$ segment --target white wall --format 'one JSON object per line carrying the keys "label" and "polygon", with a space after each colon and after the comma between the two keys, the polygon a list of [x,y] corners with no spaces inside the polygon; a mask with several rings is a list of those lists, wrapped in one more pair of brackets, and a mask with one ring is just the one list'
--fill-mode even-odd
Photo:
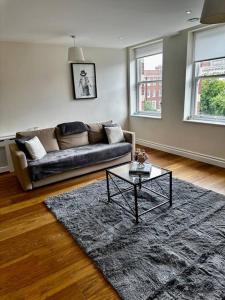
{"label": "white wall", "polygon": [[126,127],[127,115],[126,59],[126,50],[103,48],[84,48],[84,54],[96,63],[98,98],[93,100],[73,100],[72,92],[70,68],[67,62],[67,47],[51,45],[25,43],[5,42],[0,42],[0,136],[5,135],[13,134],[17,131],[34,127],[38,127],[42,128],[56,125],[62,122],[79,120],[87,122],[112,119]]}
{"label": "white wall", "polygon": [[130,117],[130,129],[136,132],[136,137],[145,141],[148,145],[156,143],[154,147],[165,146],[164,149],[168,146],[167,150],[171,152],[176,148],[187,151],[185,156],[188,156],[188,151],[199,153],[203,156],[211,156],[222,159],[225,164],[225,126],[199,124],[187,122],[183,122],[185,87],[186,57],[187,49],[187,30],[175,36],[166,38],[164,42],[163,98],[162,111],[162,120],[148,118]]}

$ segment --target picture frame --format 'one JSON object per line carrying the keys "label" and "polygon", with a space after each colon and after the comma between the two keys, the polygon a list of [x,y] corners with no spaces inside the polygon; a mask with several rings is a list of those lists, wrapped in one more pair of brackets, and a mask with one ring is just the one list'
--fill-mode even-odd
{"label": "picture frame", "polygon": [[93,99],[97,98],[97,91],[96,76],[96,72],[95,63],[71,63],[72,84],[73,90],[73,96],[75,100],[89,99]]}

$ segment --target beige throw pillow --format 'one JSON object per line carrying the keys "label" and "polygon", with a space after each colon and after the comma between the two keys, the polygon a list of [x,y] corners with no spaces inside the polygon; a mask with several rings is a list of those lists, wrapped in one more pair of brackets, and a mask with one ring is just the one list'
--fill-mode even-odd
{"label": "beige throw pillow", "polygon": [[56,134],[59,146],[60,149],[62,150],[76,147],[81,146],[87,145],[89,144],[88,135],[88,131],[76,134],[66,135],[62,136],[59,128],[56,128]]}
{"label": "beige throw pillow", "polygon": [[108,139],[109,144],[113,144],[117,143],[124,142],[125,138],[124,140],[124,135],[122,130],[120,126],[116,126],[118,127],[105,127],[105,131]]}
{"label": "beige throw pillow", "polygon": [[47,153],[45,149],[40,141],[38,137],[35,136],[35,137],[27,141],[25,141],[25,146],[27,149],[30,155],[33,160],[37,160],[43,158]]}

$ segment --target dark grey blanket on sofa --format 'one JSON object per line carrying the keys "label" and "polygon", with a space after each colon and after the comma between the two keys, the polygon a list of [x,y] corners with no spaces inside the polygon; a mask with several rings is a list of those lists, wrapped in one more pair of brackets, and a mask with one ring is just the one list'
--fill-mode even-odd
{"label": "dark grey blanket on sofa", "polygon": [[73,148],[51,152],[47,153],[42,159],[36,160],[28,160],[28,165],[31,175],[32,181],[36,181],[52,175],[58,174],[63,172],[82,167],[84,167],[105,161],[115,159],[126,154],[131,152],[132,148],[130,143],[122,142],[124,143],[110,144],[101,144],[89,145]]}

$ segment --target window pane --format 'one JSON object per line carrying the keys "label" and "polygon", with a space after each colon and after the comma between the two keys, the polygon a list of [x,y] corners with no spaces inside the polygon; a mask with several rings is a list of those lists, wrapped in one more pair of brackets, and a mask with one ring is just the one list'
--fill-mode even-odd
{"label": "window pane", "polygon": [[203,76],[223,75],[225,75],[225,58],[221,58],[221,59],[208,60],[196,63],[196,67],[195,68],[196,72],[196,77]]}
{"label": "window pane", "polygon": [[160,54],[158,54],[137,59],[137,71],[138,81],[147,81],[162,80],[162,53]]}
{"label": "window pane", "polygon": [[156,82],[156,85],[150,85],[146,83],[140,84],[139,85],[138,91],[139,95],[138,111],[140,112],[144,112],[161,113],[161,96],[162,98],[161,84],[158,83],[160,82]]}
{"label": "window pane", "polygon": [[196,88],[196,95],[195,110],[194,114],[198,116],[209,116],[218,117],[225,116],[225,77],[220,77],[222,78],[218,78],[200,79],[198,80]]}

